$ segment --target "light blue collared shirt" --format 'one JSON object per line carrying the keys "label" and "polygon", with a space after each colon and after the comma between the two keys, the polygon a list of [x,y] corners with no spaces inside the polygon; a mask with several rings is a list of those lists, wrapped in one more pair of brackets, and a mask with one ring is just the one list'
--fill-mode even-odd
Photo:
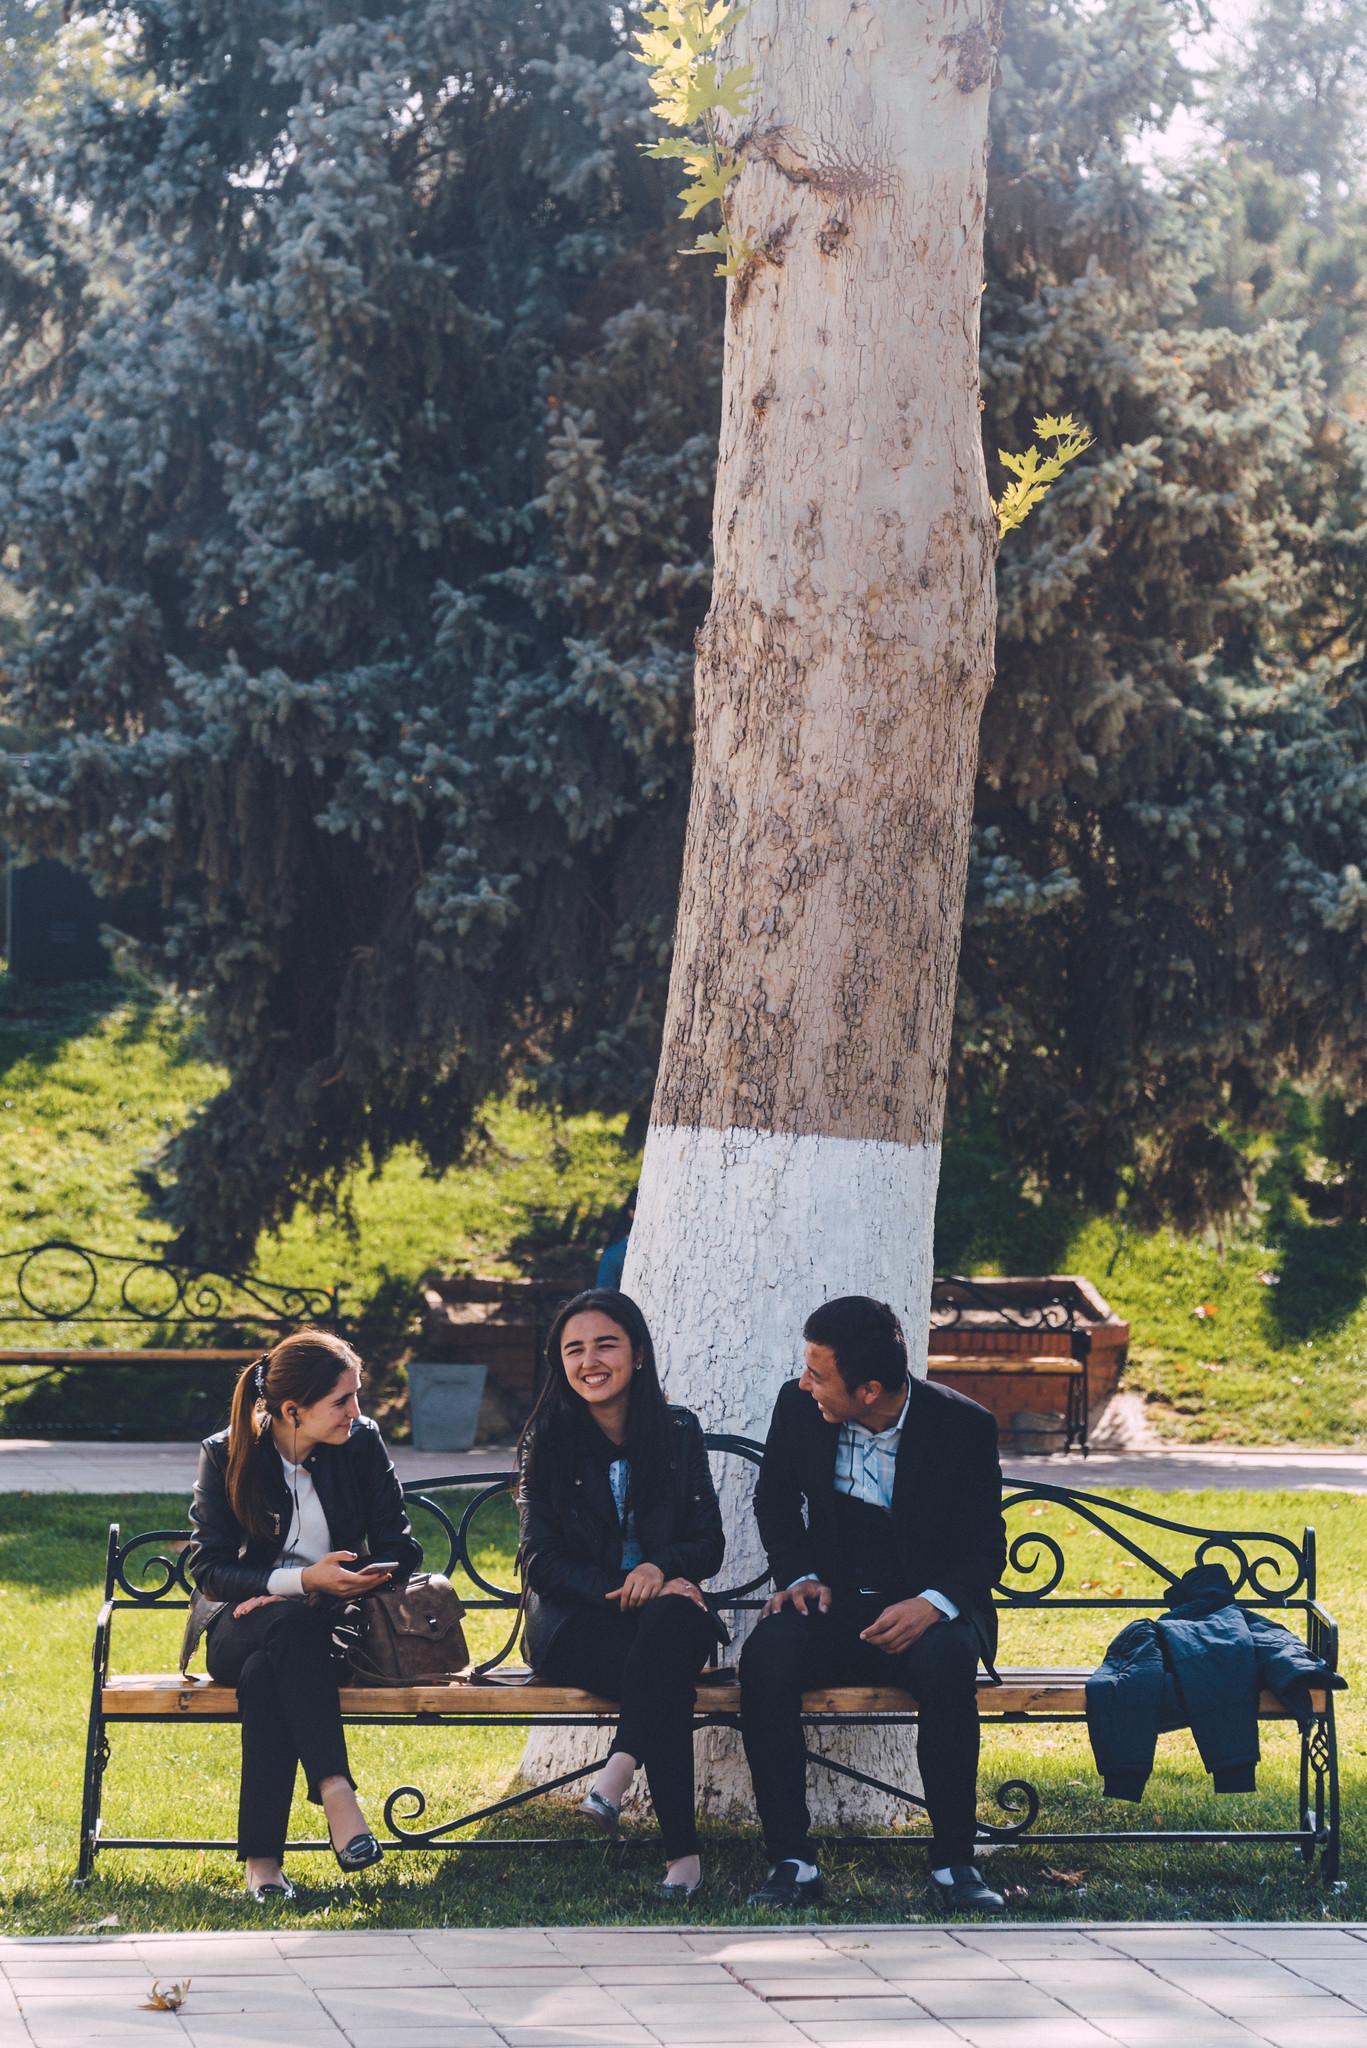
{"label": "light blue collared shirt", "polygon": [[634,1510],[629,1504],[630,1468],[628,1459],[616,1458],[609,1465],[609,1482],[618,1517],[622,1540],[620,1566],[625,1572],[633,1569],[644,1560],[638,1535]]}
{"label": "light blue collared shirt", "polygon": [[[898,1420],[881,1432],[874,1432],[852,1422],[841,1423],[837,1439],[834,1483],[836,1491],[890,1511],[892,1503],[897,1456],[913,1392],[910,1382]],[[959,1610],[955,1603],[936,1589],[925,1589],[919,1596],[938,1608],[949,1619],[957,1618]]]}

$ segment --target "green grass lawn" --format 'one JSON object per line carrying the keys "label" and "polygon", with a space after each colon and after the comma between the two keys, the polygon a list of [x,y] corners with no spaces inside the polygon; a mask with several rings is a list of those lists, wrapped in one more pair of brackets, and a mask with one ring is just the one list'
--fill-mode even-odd
{"label": "green grass lawn", "polygon": [[[959,1119],[946,1142],[935,1255],[939,1271],[1076,1271],[1091,1277],[1134,1328],[1128,1384],[1144,1393],[1160,1431],[1177,1438],[1245,1443],[1361,1443],[1367,1432],[1367,1226],[1312,1221],[1293,1191],[1288,1159],[1305,1136],[1268,1151],[1262,1165],[1264,1207],[1257,1226],[1219,1246],[1164,1231],[1141,1233],[1039,1193],[1002,1155],[981,1107]],[[163,1237],[148,1220],[138,1182],[162,1143],[222,1080],[202,1056],[192,1019],[132,977],[58,991],[24,987],[0,973],[0,1251],[59,1235],[117,1251],[154,1250]],[[256,1247],[255,1270],[271,1278],[343,1285],[343,1307],[396,1345],[416,1303],[416,1281],[430,1266],[514,1275],[570,1245],[586,1270],[640,1163],[623,1138],[623,1120],[589,1115],[560,1121],[505,1101],[488,1108],[489,1148],[473,1164],[434,1180],[411,1149],[395,1154],[377,1177],[358,1175],[352,1194],[354,1236],[342,1218],[302,1213]],[[10,1403],[5,1428],[49,1427],[48,1409]],[[113,1378],[107,1383],[112,1404],[137,1399],[137,1388]],[[180,1433],[194,1435],[205,1418],[194,1414]]]}
{"label": "green grass lawn", "polygon": [[[253,1925],[232,1856],[218,1852],[109,1852],[84,1890],[72,1890],[93,1621],[102,1580],[105,1525],[115,1515],[125,1531],[182,1526],[183,1498],[0,1497],[0,1706],[0,1923],[10,1932],[58,1933],[91,1928],[183,1929]],[[1133,1492],[1115,1498],[1191,1524],[1276,1530],[1298,1538],[1306,1519],[1319,1525],[1323,1599],[1342,1623],[1351,1690],[1341,1697],[1340,1726],[1348,1828],[1342,1888],[1330,1894],[1284,1846],[1003,1847],[989,1865],[1018,1919],[1367,1918],[1362,1799],[1367,1787],[1367,1714],[1355,1682],[1367,1619],[1367,1499],[1342,1495],[1216,1493],[1162,1496]],[[621,1867],[562,1810],[549,1823],[564,1844],[550,1850],[391,1853],[377,1875],[347,1881],[321,1856],[293,1859],[301,1897],[284,1921],[310,1927],[641,1922],[676,1917],[652,1895],[660,1864],[650,1824],[633,1825]],[[1294,1811],[1296,1740],[1288,1727],[1267,1727],[1257,1793],[1216,1800],[1185,1734],[1162,1738],[1159,1766],[1138,1809],[1103,1802],[1083,1732],[1074,1726],[985,1730],[980,1811],[992,1820],[991,1789],[1009,1777],[1031,1777],[1044,1795],[1044,1824],[1083,1831],[1111,1824],[1176,1827],[1288,1826]],[[237,1730],[181,1724],[117,1729],[104,1795],[109,1832],[231,1835],[236,1778]],[[377,1820],[385,1791],[402,1783],[423,1788],[433,1821],[467,1810],[514,1779],[521,1740],[515,1732],[402,1728],[355,1731],[351,1748],[360,1788]],[[920,1853],[915,1842],[831,1854],[825,1861],[833,1896],[819,1917],[833,1921],[921,1918]],[[1117,1623],[1064,1610],[1004,1616],[1002,1660],[1009,1663],[1094,1663]],[[1020,1525],[1058,1538],[1069,1561],[1069,1587],[1143,1593],[1151,1581],[1141,1567],[1062,1509],[1052,1505]],[[708,1884],[691,1917],[719,1922],[755,1919],[742,1902],[761,1865],[757,1840],[708,1825]],[[123,1670],[173,1669],[181,1614],[120,1615],[113,1664]],[[479,1554],[482,1568],[508,1568],[512,1521],[500,1503]],[[295,1831],[317,1834],[316,1817],[300,1803]],[[545,1832],[544,1807],[520,1823],[528,1832]],[[1178,1562],[1176,1539],[1163,1539],[1158,1553]]]}

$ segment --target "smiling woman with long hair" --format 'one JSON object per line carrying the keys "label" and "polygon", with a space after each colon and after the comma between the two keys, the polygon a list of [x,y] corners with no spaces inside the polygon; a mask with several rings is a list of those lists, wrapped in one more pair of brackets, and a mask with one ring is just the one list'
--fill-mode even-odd
{"label": "smiling woman with long hair", "polygon": [[[348,1762],[330,1636],[339,1605],[413,1573],[422,1557],[412,1536],[399,1484],[376,1424],[359,1413],[362,1361],[344,1339],[310,1328],[285,1338],[241,1373],[234,1390],[229,1426],[203,1443],[191,1514],[190,1576],[196,1589],[182,1653],[183,1669],[203,1635],[210,1677],[237,1690],[243,1739],[237,1846],[250,1896],[264,1906],[293,1896],[282,1867],[296,1772],[303,1764],[310,1800],[323,1807],[337,1862],[347,1873],[367,1868],[383,1853],[361,1812]],[[374,1565],[356,1568],[366,1552]]]}
{"label": "smiling woman with long hair", "polygon": [[725,1634],[699,1585],[719,1569],[725,1553],[721,1517],[700,1424],[691,1412],[665,1402],[649,1330],[637,1304],[618,1290],[594,1288],[574,1297],[558,1313],[546,1343],[547,1376],[519,1447],[520,1556],[528,1600],[525,1654],[540,1678],[619,1701],[622,1711],[609,1757],[579,1810],[609,1833],[637,1770],[643,1765],[666,1852],[665,1895],[690,1896],[702,1882],[694,1800],[692,1721],[697,1676]]}

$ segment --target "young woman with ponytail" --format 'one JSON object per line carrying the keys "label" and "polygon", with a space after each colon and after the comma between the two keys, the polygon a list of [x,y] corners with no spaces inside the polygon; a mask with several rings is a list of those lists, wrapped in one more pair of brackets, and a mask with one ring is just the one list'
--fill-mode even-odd
{"label": "young woman with ponytail", "polygon": [[[377,1863],[382,1852],[359,1806],[348,1763],[331,1648],[332,1601],[352,1599],[412,1573],[421,1561],[392,1464],[376,1425],[358,1411],[362,1363],[350,1345],[330,1333],[307,1328],[286,1338],[241,1373],[234,1390],[229,1427],[203,1442],[191,1514],[189,1573],[196,1589],[182,1659],[183,1668],[203,1635],[210,1677],[237,1690],[243,1737],[237,1844],[250,1897],[265,1905],[294,1895],[282,1867],[297,1767],[303,1764],[310,1801],[322,1805],[337,1862],[348,1873]],[[379,1561],[374,1568],[351,1569],[365,1555]]]}

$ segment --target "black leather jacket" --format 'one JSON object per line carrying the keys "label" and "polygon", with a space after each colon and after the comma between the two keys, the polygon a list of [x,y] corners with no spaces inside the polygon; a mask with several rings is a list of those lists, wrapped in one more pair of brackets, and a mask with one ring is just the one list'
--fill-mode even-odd
{"label": "black leather jacket", "polygon": [[[573,1505],[563,1514],[547,1492],[529,1485],[527,1456],[522,1461],[518,1491],[520,1563],[528,1603],[523,1655],[534,1669],[544,1661],[556,1637],[577,1607],[603,1608],[605,1594],[622,1582],[621,1530],[602,1458],[571,1440],[562,1452],[570,1465],[568,1493]],[[657,1565],[666,1578],[685,1577],[699,1584],[719,1570],[726,1550],[722,1522],[701,1425],[692,1411],[676,1406],[669,1409],[668,1482],[647,1498],[632,1498],[643,1561]],[[727,1633],[714,1618],[720,1641]]]}
{"label": "black leather jacket", "polygon": [[[262,1462],[267,1504],[276,1528],[268,1537],[249,1537],[234,1515],[226,1492],[227,1430],[203,1441],[190,1516],[193,1533],[186,1568],[196,1592],[182,1653],[182,1670],[187,1664],[197,1641],[225,1605],[265,1593],[291,1521],[292,1503],[286,1471],[269,1431],[259,1439],[255,1454]],[[422,1563],[422,1549],[412,1535],[399,1482],[377,1425],[367,1417],[359,1417],[345,1444],[319,1444],[305,1461],[328,1524],[332,1548],[399,1562],[396,1578],[409,1576]]]}

